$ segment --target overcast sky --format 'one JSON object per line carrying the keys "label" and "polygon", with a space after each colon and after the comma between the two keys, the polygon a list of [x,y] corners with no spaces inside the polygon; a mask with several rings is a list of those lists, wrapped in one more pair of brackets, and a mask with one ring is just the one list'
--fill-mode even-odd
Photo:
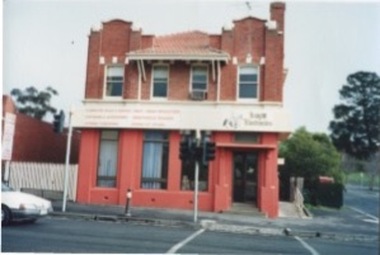
{"label": "overcast sky", "polygon": [[[88,35],[92,26],[99,27],[102,21],[118,18],[137,23],[143,30],[144,34],[161,35],[197,29],[209,33],[221,33],[221,28],[226,24],[249,15],[269,20],[269,1],[250,1],[251,10],[244,1],[183,1],[150,1],[146,0],[122,1],[61,0],[55,1],[3,0],[3,93],[8,95],[12,88],[24,88],[32,85],[40,89],[51,86],[58,90],[60,96],[53,101],[53,106],[67,111],[71,105],[79,106],[84,96]],[[294,129],[305,125],[309,131],[328,132],[328,123],[333,118],[332,107],[340,101],[338,91],[345,82],[348,75],[357,71],[370,71],[380,73],[380,1],[356,2],[336,1],[313,2],[287,1],[285,17],[285,67],[289,70],[285,86],[284,106],[291,114],[291,122]]]}

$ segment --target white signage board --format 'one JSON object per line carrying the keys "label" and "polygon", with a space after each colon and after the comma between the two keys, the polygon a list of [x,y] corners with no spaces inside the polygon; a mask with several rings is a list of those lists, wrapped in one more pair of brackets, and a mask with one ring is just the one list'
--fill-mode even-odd
{"label": "white signage board", "polygon": [[269,104],[244,105],[234,104],[188,103],[151,103],[145,103],[110,104],[94,103],[88,104],[73,111],[72,120],[73,127],[80,128],[114,128],[159,129],[178,130],[193,129],[223,131],[251,131],[274,132],[290,132],[291,128],[289,119],[289,115],[281,106]]}
{"label": "white signage board", "polygon": [[2,142],[2,160],[11,160],[12,156],[13,146],[13,141],[15,130],[16,115],[11,113],[6,113],[5,115],[4,122],[4,126]]}

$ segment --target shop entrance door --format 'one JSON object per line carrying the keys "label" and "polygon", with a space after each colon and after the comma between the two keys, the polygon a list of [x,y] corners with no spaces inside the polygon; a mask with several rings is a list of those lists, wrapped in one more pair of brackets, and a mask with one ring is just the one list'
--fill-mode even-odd
{"label": "shop entrance door", "polygon": [[256,204],[257,196],[257,177],[258,167],[257,152],[234,152],[233,155],[233,202],[254,203]]}

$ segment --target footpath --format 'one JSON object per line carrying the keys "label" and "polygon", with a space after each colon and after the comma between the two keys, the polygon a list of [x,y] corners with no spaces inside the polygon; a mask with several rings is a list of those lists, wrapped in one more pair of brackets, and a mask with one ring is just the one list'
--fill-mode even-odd
{"label": "footpath", "polygon": [[361,221],[354,222],[346,216],[351,212],[346,207],[340,210],[326,209],[316,209],[313,211],[322,216],[312,217],[301,217],[288,210],[286,204],[280,204],[280,217],[276,219],[269,219],[258,212],[252,213],[242,210],[221,213],[205,212],[198,212],[198,221],[194,224],[193,217],[193,211],[188,210],[163,209],[135,207],[130,208],[130,215],[127,216],[125,207],[121,206],[103,205],[85,205],[72,202],[68,202],[66,206],[66,211],[62,213],[62,201],[53,201],[54,211],[51,216],[77,219],[119,222],[127,222],[137,224],[146,224],[155,226],[205,228],[210,231],[226,232],[242,234],[279,235],[286,235],[297,236],[307,238],[323,238],[345,240],[378,241],[378,229],[376,233],[376,228],[368,228],[367,225],[360,227]]}

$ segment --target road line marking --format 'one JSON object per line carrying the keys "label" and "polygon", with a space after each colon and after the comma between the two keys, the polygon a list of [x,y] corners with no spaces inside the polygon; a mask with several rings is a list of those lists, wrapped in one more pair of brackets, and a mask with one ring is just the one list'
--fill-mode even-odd
{"label": "road line marking", "polygon": [[304,240],[297,236],[294,236],[295,239],[299,241],[302,245],[302,246],[308,250],[309,250],[312,255],[319,255],[319,253],[312,247],[304,241]]}
{"label": "road line marking", "polygon": [[363,221],[371,223],[379,224],[379,220],[371,219],[363,219]]}
{"label": "road line marking", "polygon": [[181,248],[186,245],[186,244],[194,239],[199,235],[203,233],[206,229],[201,229],[199,230],[180,242],[175,245],[170,249],[166,252],[169,253],[174,253]]}
{"label": "road line marking", "polygon": [[368,217],[378,222],[379,220],[380,219],[376,217],[361,210],[357,208],[353,207],[350,206],[349,208],[353,210],[366,216],[367,217]]}

